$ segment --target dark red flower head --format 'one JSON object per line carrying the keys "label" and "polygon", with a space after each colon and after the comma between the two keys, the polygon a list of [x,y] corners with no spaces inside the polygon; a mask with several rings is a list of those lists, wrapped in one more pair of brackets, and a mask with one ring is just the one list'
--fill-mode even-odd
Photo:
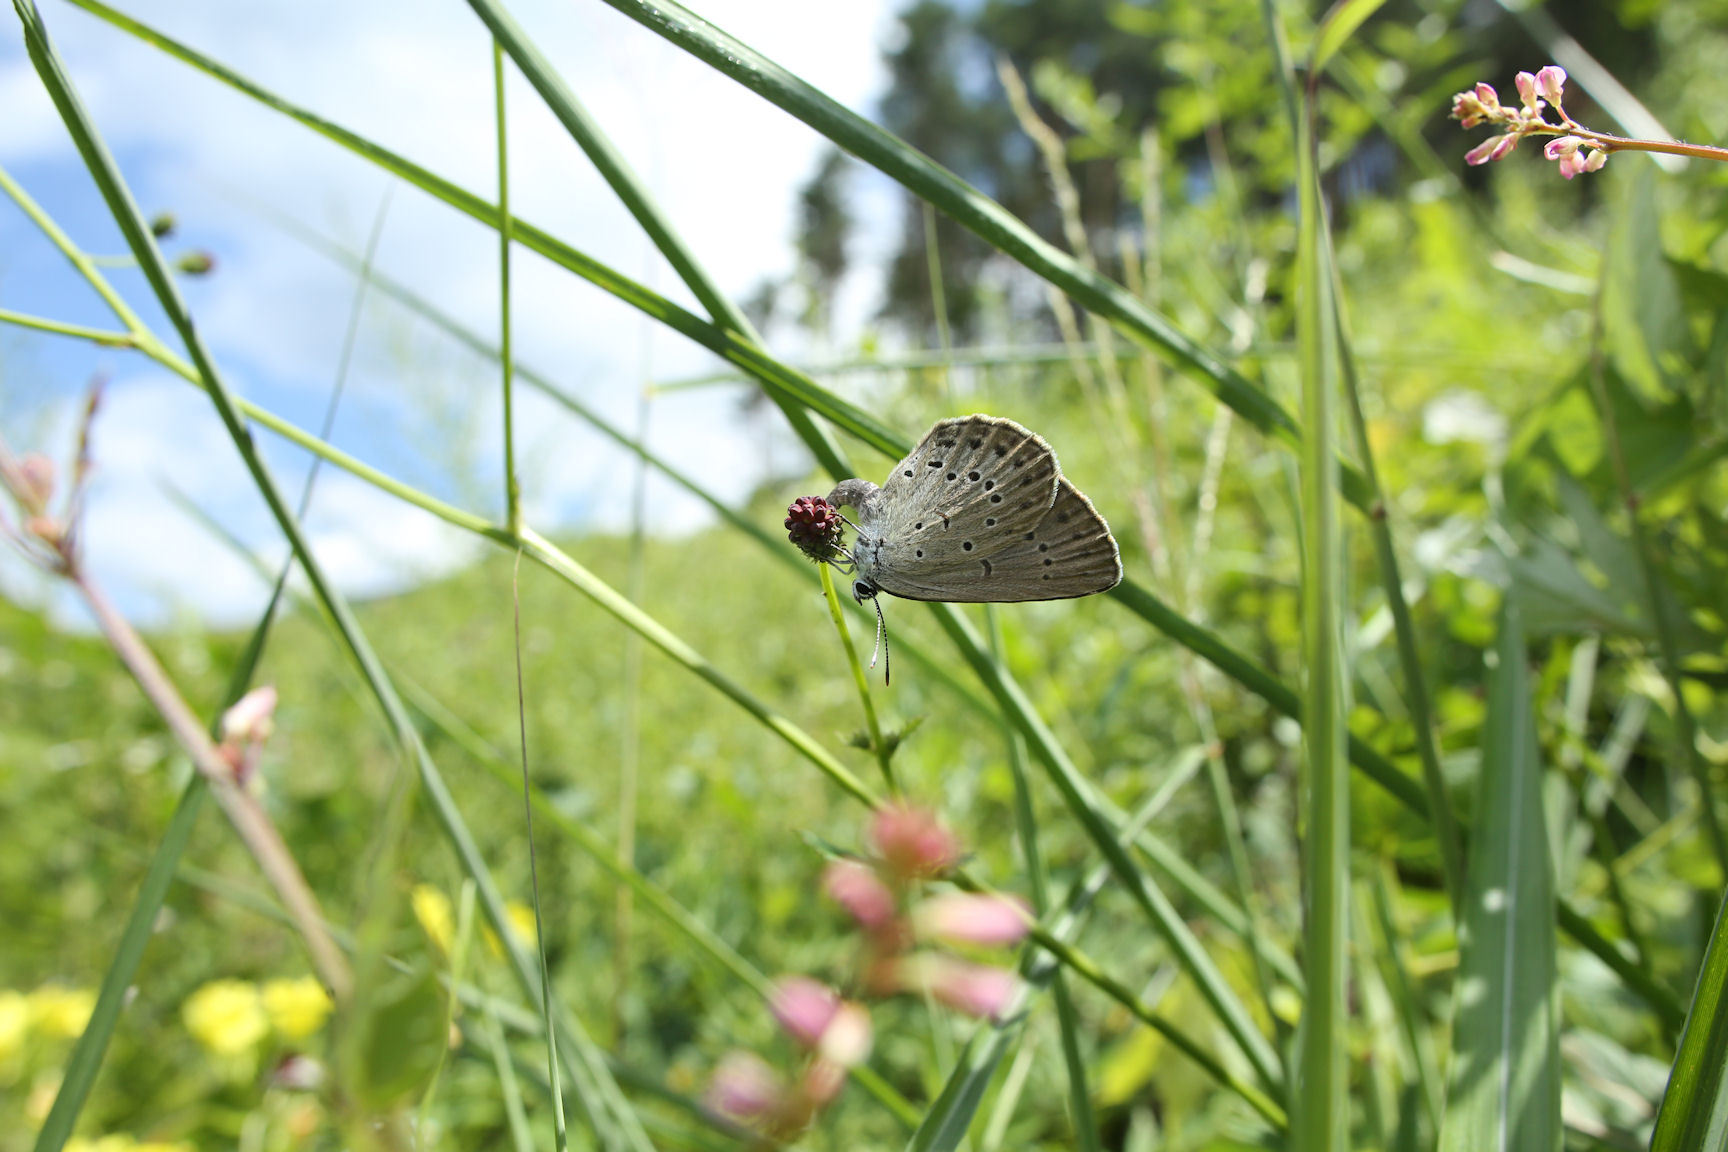
{"label": "dark red flower head", "polygon": [[844,522],[837,510],[820,497],[804,496],[792,501],[785,522],[790,541],[814,560],[827,561],[838,559],[842,554],[841,545]]}

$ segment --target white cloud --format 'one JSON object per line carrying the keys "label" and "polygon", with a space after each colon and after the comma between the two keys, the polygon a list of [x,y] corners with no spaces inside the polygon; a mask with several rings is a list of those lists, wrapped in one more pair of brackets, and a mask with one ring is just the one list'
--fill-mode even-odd
{"label": "white cloud", "polygon": [[[292,215],[358,252],[390,179],[343,149],[84,13],[50,5],[45,18],[80,90],[147,212],[172,207],[183,225],[170,248],[207,247],[219,260],[216,275],[183,285],[202,332],[235,385],[304,426],[314,428],[335,372],[355,286],[352,274],[262,221],[256,205]],[[796,194],[825,143],[809,129],[602,4],[520,0],[511,10],[646,184],[701,263],[733,297],[790,268]],[[228,0],[152,0],[127,11],[273,90],[394,149],[484,196],[495,187],[490,40],[466,6],[294,0],[234,7]],[[162,494],[166,479],[250,544],[280,556],[274,528],[203,395],[112,351],[96,362],[117,374],[97,432],[100,469],[86,523],[92,565],[151,618],[188,604],[209,618],[233,623],[256,611],[264,592],[249,568]],[[349,451],[439,493],[483,491],[473,506],[497,513],[497,371],[375,299],[368,305],[336,439]],[[569,274],[525,253],[515,261],[514,312],[518,353],[627,428],[643,383],[713,369],[707,354]],[[698,312],[699,308],[527,83],[513,74],[508,94],[513,202],[523,216]],[[310,526],[318,553],[349,593],[372,594],[451,568],[471,553],[444,528],[360,482],[326,469]],[[881,78],[875,45],[886,30],[888,0],[811,8],[794,0],[714,0],[702,14],[851,106],[864,108]],[[498,332],[496,235],[411,188],[398,187],[388,214],[377,265],[490,339]],[[543,530],[625,523],[634,458],[525,393],[519,421],[525,489]],[[15,37],[0,42],[0,158],[74,234],[95,247],[113,234]],[[736,388],[673,393],[655,401],[652,442],[731,501],[795,457],[783,434],[771,436],[739,417]],[[1,278],[0,307],[52,309],[77,284]],[[650,502],[658,529],[687,529],[708,515],[699,501],[658,484]],[[20,215],[0,212],[0,251],[42,244]],[[298,477],[304,456],[260,435],[285,484]],[[64,382],[78,385],[92,370],[79,361]],[[16,568],[0,571],[0,585],[19,588]],[[133,281],[128,297],[155,314]]]}

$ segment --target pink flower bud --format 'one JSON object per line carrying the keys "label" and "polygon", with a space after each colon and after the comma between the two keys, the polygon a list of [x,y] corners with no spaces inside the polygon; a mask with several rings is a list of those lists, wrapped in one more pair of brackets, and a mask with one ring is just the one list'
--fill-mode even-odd
{"label": "pink flower bud", "polygon": [[1478,83],[1474,89],[1453,95],[1451,117],[1459,120],[1464,128],[1472,128],[1487,120],[1496,120],[1504,117],[1495,89],[1485,83]]}
{"label": "pink flower bud", "polygon": [[795,976],[779,980],[770,1002],[771,1010],[784,1031],[795,1041],[806,1048],[815,1048],[841,1008],[841,1001],[837,994],[819,982],[807,977]]}
{"label": "pink flower bud", "polygon": [[978,895],[966,893],[946,893],[923,902],[913,912],[914,924],[919,934],[948,942],[996,946],[1012,944],[1023,938],[1030,930],[1031,922],[1026,906],[1014,898],[1000,895]]}
{"label": "pink flower bud", "polygon": [[290,1053],[282,1058],[271,1073],[270,1080],[271,1086],[285,1090],[306,1092],[319,1090],[325,1082],[325,1071],[322,1064],[314,1058],[301,1053]]}
{"label": "pink flower bud", "polygon": [[748,1052],[734,1051],[727,1055],[716,1070],[705,1095],[706,1106],[712,1111],[739,1121],[750,1122],[769,1117],[778,1110],[785,1096],[785,1088],[777,1074],[765,1061]]}
{"label": "pink flower bud", "polygon": [[1478,166],[1501,158],[1515,147],[1517,137],[1509,133],[1488,138],[1465,154],[1465,162],[1472,166]]}
{"label": "pink flower bud", "polygon": [[277,704],[277,693],[273,685],[252,689],[223,714],[221,731],[224,742],[245,743],[261,743],[269,737],[273,730],[273,713]]}
{"label": "pink flower bud", "polygon": [[891,923],[895,910],[894,896],[872,868],[857,861],[844,860],[831,863],[824,872],[823,884],[825,892],[839,904],[865,929],[875,931]]}
{"label": "pink flower bud", "polygon": [[55,466],[49,458],[39,453],[28,453],[17,462],[15,475],[11,477],[14,496],[25,510],[35,514],[44,512],[53,495],[55,484]]}
{"label": "pink flower bud", "polygon": [[1557,109],[1561,107],[1564,87],[1567,77],[1566,71],[1557,65],[1549,65],[1539,70],[1535,78],[1536,86],[1551,105]]}
{"label": "pink flower bud", "polygon": [[965,1014],[981,1018],[995,1018],[1009,1005],[1020,985],[1019,977],[1005,969],[975,964],[936,954],[922,954],[902,961],[902,979],[927,992],[938,1001]]}
{"label": "pink flower bud", "polygon": [[1595,172],[1600,170],[1605,164],[1609,154],[1606,150],[1596,150],[1591,152],[1583,167],[1584,172]]}
{"label": "pink flower bud", "polygon": [[952,868],[960,859],[960,846],[956,837],[940,824],[935,814],[926,810],[894,805],[876,812],[869,835],[876,851],[895,879],[906,880],[938,876]]}
{"label": "pink flower bud", "polygon": [[1533,117],[1541,116],[1542,103],[1538,96],[1536,76],[1528,72],[1520,72],[1516,74],[1515,81],[1525,113]]}
{"label": "pink flower bud", "polygon": [[801,1095],[808,1105],[816,1109],[824,1107],[833,1101],[843,1087],[847,1076],[847,1068],[829,1060],[817,1058],[805,1070],[799,1084]]}
{"label": "pink flower bud", "polygon": [[1547,159],[1557,161],[1572,156],[1585,142],[1578,136],[1562,136],[1551,140],[1544,147],[1544,153]]}
{"label": "pink flower bud", "polygon": [[820,1058],[844,1068],[857,1067],[868,1058],[873,1042],[873,1030],[868,1010],[858,1003],[841,1002],[821,1036],[817,1049]]}

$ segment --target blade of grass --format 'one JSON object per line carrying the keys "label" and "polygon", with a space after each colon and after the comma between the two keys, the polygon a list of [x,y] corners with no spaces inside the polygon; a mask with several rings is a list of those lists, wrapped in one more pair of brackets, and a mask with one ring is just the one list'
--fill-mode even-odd
{"label": "blade of grass", "polygon": [[1728,896],[1724,897],[1716,918],[1667,1087],[1660,1106],[1650,1148],[1651,1152],[1689,1152],[1693,1149],[1719,1149],[1728,1144],[1728,996],[1723,995],[1728,986]]}
{"label": "blade of grass", "polygon": [[[471,6],[620,200],[707,311],[712,322],[755,343],[761,343],[740,308],[730,301],[701,267],[642,184],[542,54],[498,0],[469,0]],[[830,434],[814,422],[802,408],[770,390],[770,398],[779,407],[796,432],[836,480],[853,476],[850,464]],[[503,224],[508,209],[500,205],[500,220]]]}
{"label": "blade of grass", "polygon": [[1432,821],[1450,901],[1456,917],[1464,883],[1463,847],[1440,761],[1429,692],[1389,520],[1387,502],[1381,486],[1363,411],[1355,356],[1342,303],[1343,293],[1337,267],[1331,266],[1333,296],[1339,303],[1333,317],[1343,386],[1356,454],[1372,499],[1368,520],[1384,594],[1393,620],[1397,651],[1405,686],[1404,697],[1421,765],[1428,811]]}
{"label": "blade of grass", "polygon": [[[1064,975],[1057,970],[1050,979],[1057,1020],[1057,1027],[1067,1080],[1068,1116],[1074,1131],[1074,1146],[1082,1152],[1101,1152],[1096,1121],[1087,1080],[1085,1063],[1080,1049],[1082,1026]],[[1023,736],[1011,730],[1005,734],[1011,775],[1013,780],[1015,824],[1035,915],[1043,920],[1050,909],[1049,883],[1039,843],[1039,830],[1027,768]],[[1003,644],[1000,618],[993,609],[986,608],[991,653],[1001,661]]]}
{"label": "blade of grass", "polygon": [[1120,843],[1089,782],[1080,773],[1008,671],[990,657],[969,621],[951,605],[931,604],[934,614],[1034,750],[1073,816],[1111,866],[1116,877],[1177,954],[1181,962],[1261,1080],[1276,1095],[1283,1093],[1278,1057],[1241,1002],[1158,885],[1134,861]]}
{"label": "blade of grass", "polygon": [[[71,1136],[100,1068],[171,884],[208,790],[201,777],[194,772],[184,789],[147,870],[98,993],[93,1012],[67,1060],[59,1088],[33,1146],[35,1152],[58,1152]],[[251,668],[244,679],[234,677],[242,687],[249,682]]]}
{"label": "blade of grass", "polygon": [[1460,965],[1447,1103],[1440,1141],[1441,1152],[1480,1152],[1485,1149],[1557,1150],[1561,1147],[1559,1021],[1551,857],[1548,849],[1534,713],[1526,671],[1527,657],[1519,607],[1510,598],[1503,606],[1490,677],[1477,810],[1480,814],[1472,843],[1466,902],[1460,928]]}
{"label": "blade of grass", "polygon": [[802,121],[851,154],[896,180],[919,198],[1058,287],[1089,310],[1108,318],[1129,336],[1171,356],[1258,428],[1293,443],[1296,427],[1291,417],[1262,391],[1190,339],[1124,289],[1046,241],[981,192],[881,128],[864,119],[752,49],[672,1],[605,0],[609,5]]}
{"label": "blade of grass", "polygon": [[1300,461],[1301,589],[1304,675],[1299,807],[1303,828],[1304,964],[1307,992],[1296,1039],[1295,1084],[1291,1097],[1293,1146],[1301,1152],[1340,1152],[1348,1146],[1349,1120],[1346,1054],[1349,863],[1348,695],[1344,675],[1344,567],[1337,456],[1334,450],[1338,370],[1333,319],[1333,282],[1318,171],[1315,76],[1311,69],[1297,133],[1298,236],[1296,321],[1305,434]]}
{"label": "blade of grass", "polygon": [[[1045,988],[1064,964],[1117,1001],[1191,1059],[1215,1081],[1240,1096],[1277,1129],[1287,1122],[1283,1110],[1252,1086],[1235,1077],[1192,1038],[1144,1004],[1129,989],[1109,979],[1069,946],[1081,929],[1086,910],[1114,873],[1107,860],[1074,881],[1041,922],[1033,937],[1045,954],[1030,949],[1021,960],[1022,994],[991,1024],[984,1025],[969,1041],[950,1077],[924,1116],[907,1152],[949,1152],[964,1139],[991,1079],[1025,1024],[1025,1005],[1036,991]],[[1138,809],[1121,830],[1122,842],[1130,842],[1163,807],[1170,794],[1161,788]]]}

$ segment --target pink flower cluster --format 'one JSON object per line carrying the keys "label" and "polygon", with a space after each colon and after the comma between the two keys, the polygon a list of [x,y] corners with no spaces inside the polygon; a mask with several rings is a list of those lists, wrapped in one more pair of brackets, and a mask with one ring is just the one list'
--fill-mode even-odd
{"label": "pink flower cluster", "polygon": [[[1010,897],[950,891],[918,899],[917,886],[948,873],[961,859],[960,842],[928,811],[897,805],[877,812],[868,831],[869,851],[863,858],[832,863],[824,873],[823,889],[853,919],[862,936],[857,983],[864,998],[917,992],[977,1018],[995,1017],[1009,1005],[1020,985],[1009,970],[964,960],[939,946],[1005,946],[1022,940],[1033,923],[1025,906]],[[777,1141],[802,1132],[838,1094],[849,1070],[868,1058],[872,1037],[868,1009],[813,979],[797,975],[779,981],[770,1006],[782,1031],[808,1055],[800,1075],[788,1079],[756,1055],[733,1052],[718,1066],[707,1094],[710,1108]]]}
{"label": "pink flower cluster", "polygon": [[[1558,162],[1561,174],[1569,180],[1580,173],[1599,171],[1605,163],[1610,149],[1601,137],[1573,121],[1563,108],[1563,93],[1568,74],[1558,65],[1550,65],[1533,74],[1521,71],[1515,78],[1521,105],[1514,107],[1501,104],[1495,88],[1483,82],[1453,96],[1451,114],[1466,129],[1487,123],[1504,129],[1467,152],[1466,163],[1476,166],[1501,159],[1515,149],[1519,140],[1530,135],[1555,135],[1559,137],[1545,146],[1545,157]],[[1552,107],[1559,122],[1546,120],[1544,109]]]}

